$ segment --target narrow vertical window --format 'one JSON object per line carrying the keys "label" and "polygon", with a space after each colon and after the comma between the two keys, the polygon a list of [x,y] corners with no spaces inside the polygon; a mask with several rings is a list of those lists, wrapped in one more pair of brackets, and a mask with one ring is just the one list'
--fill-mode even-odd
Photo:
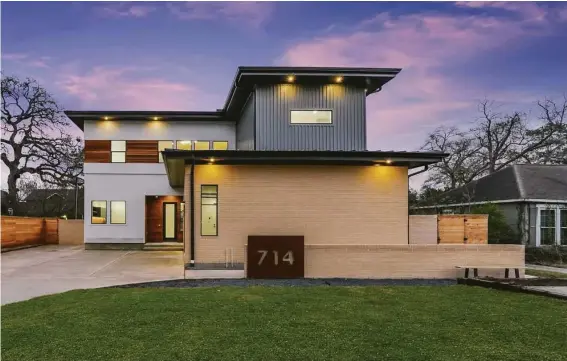
{"label": "narrow vertical window", "polygon": [[163,163],[163,157],[161,152],[165,150],[166,149],[174,149],[174,142],[172,141],[160,141],[159,140],[158,145],[159,162],[162,163]]}
{"label": "narrow vertical window", "polygon": [[540,245],[554,245],[556,242],[556,223],[556,216],[555,209],[540,209]]}
{"label": "narrow vertical window", "polygon": [[210,148],[210,142],[208,141],[194,141],[194,150],[209,150]]}
{"label": "narrow vertical window", "polygon": [[106,224],[107,222],[106,218],[107,216],[107,202],[105,201],[92,201],[91,204],[91,224]]}
{"label": "narrow vertical window", "polygon": [[110,201],[110,223],[113,224],[126,224],[126,202],[124,201]]}
{"label": "narrow vertical window", "polygon": [[213,150],[228,150],[228,141],[213,141]]}
{"label": "narrow vertical window", "polygon": [[126,160],[126,141],[111,141],[111,162],[114,163],[124,163]]}
{"label": "narrow vertical window", "polygon": [[218,234],[218,185],[201,185],[201,236],[217,236]]}
{"label": "narrow vertical window", "polygon": [[567,209],[561,209],[560,212],[560,239],[561,245],[567,245]]}

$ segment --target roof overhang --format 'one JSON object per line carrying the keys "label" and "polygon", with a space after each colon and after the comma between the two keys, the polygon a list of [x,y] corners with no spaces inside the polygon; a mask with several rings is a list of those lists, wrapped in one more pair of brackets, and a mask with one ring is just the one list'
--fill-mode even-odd
{"label": "roof overhang", "polygon": [[223,109],[229,117],[237,113],[242,109],[251,92],[256,86],[289,83],[287,79],[290,75],[294,77],[293,84],[315,85],[328,84],[335,84],[337,77],[341,78],[341,84],[349,85],[359,87],[365,89],[367,95],[371,94],[381,89],[385,84],[396,76],[402,70],[399,68],[356,68],[334,67],[239,67],[234,79]]}
{"label": "roof overhang", "polygon": [[71,120],[75,124],[82,130],[84,130],[84,121],[110,120],[131,121],[149,121],[153,120],[182,121],[222,121],[226,120],[222,111],[65,111],[65,113]]}
{"label": "roof overhang", "polygon": [[182,187],[184,180],[184,169],[187,164],[201,165],[206,164],[229,165],[336,165],[349,166],[353,165],[364,166],[382,165],[387,166],[404,166],[410,169],[437,163],[449,154],[434,152],[394,152],[372,151],[254,151],[232,150],[180,150],[168,149],[162,152],[169,182],[172,187]]}

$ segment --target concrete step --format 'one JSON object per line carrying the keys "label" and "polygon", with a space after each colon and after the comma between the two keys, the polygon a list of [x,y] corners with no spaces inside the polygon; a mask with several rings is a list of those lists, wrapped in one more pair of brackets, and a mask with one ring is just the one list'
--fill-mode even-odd
{"label": "concrete step", "polygon": [[183,251],[183,243],[177,242],[164,242],[160,243],[145,243],[143,249],[143,250],[150,251]]}

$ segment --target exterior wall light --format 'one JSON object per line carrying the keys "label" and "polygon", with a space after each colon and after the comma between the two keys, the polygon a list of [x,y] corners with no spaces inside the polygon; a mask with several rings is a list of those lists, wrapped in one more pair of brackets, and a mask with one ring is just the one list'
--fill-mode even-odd
{"label": "exterior wall light", "polygon": [[290,83],[294,82],[295,80],[295,76],[293,75],[288,75],[286,78],[286,80]]}
{"label": "exterior wall light", "polygon": [[155,121],[157,121],[161,119],[158,117],[155,117],[151,118]]}
{"label": "exterior wall light", "polygon": [[392,162],[392,160],[391,159],[387,159],[386,162],[387,164],[391,164]]}
{"label": "exterior wall light", "polygon": [[344,79],[342,76],[338,76],[335,78],[335,82],[338,83],[342,83]]}
{"label": "exterior wall light", "polygon": [[110,120],[110,117],[106,116],[103,117],[103,118],[105,121]]}

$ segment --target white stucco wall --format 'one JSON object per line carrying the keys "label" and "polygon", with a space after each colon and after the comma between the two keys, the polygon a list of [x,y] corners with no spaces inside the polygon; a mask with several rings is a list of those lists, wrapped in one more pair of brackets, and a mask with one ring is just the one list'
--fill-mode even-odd
{"label": "white stucco wall", "polygon": [[85,140],[209,140],[229,141],[229,149],[235,149],[235,126],[233,122],[175,121],[170,122],[164,121],[127,121],[123,122],[112,120],[108,121],[85,121],[84,128]]}
{"label": "white stucco wall", "polygon": [[[183,190],[170,188],[163,163],[153,164],[125,163],[86,163],[84,167],[85,179],[85,243],[145,243],[145,196],[150,195],[183,195]],[[216,140],[229,142],[229,149],[235,149],[235,127],[233,123],[221,122],[193,122],[179,121],[175,122],[159,121],[126,121],[113,120],[109,121],[86,121],[84,125],[84,140]],[[110,200],[121,200],[126,201],[126,224],[122,225],[104,224],[91,224],[91,204],[93,200],[107,200],[107,218],[110,211]]]}

